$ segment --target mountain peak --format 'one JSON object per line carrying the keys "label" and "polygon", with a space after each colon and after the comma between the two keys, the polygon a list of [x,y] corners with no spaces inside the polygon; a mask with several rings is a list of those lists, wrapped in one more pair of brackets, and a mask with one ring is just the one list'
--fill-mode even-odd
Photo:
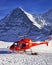
{"label": "mountain peak", "polygon": [[48,14],[51,15],[52,13],[52,9],[50,9],[44,13],[43,12],[43,16],[44,14]]}
{"label": "mountain peak", "polygon": [[11,17],[10,18],[14,17],[12,18],[17,18],[19,16],[23,16],[21,15],[25,13],[25,11],[20,7],[18,7],[14,9],[5,17],[7,18]]}
{"label": "mountain peak", "polygon": [[19,11],[25,11],[20,7],[15,8],[17,9],[13,9]]}
{"label": "mountain peak", "polygon": [[16,12],[17,13],[22,12],[20,13],[24,12],[22,13],[26,12],[20,7],[18,7],[14,9],[13,8],[12,12]]}

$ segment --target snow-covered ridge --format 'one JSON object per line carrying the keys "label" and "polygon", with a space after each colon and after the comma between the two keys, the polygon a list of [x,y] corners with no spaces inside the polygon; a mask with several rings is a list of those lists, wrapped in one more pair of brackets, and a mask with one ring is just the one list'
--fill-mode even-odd
{"label": "snow-covered ridge", "polygon": [[40,30],[41,26],[41,25],[36,22],[32,15],[26,12],[25,13],[30,20],[32,21],[33,25],[37,26]]}

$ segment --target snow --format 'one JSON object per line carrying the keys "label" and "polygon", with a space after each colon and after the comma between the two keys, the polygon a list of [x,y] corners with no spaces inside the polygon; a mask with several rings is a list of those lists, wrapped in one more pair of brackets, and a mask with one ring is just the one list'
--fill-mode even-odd
{"label": "snow", "polygon": [[5,48],[9,47],[14,43],[12,42],[8,42],[0,41],[0,48]]}
{"label": "snow", "polygon": [[25,55],[19,54],[3,54],[5,55],[1,54],[0,55],[0,65],[52,65],[52,54],[41,54],[36,56],[34,55],[35,56],[29,55],[23,54]]}
{"label": "snow", "polygon": [[[13,42],[3,42],[3,41],[0,41],[0,65],[52,65],[52,40],[49,41],[49,46],[47,47],[46,45],[39,45],[37,48],[35,47],[32,48],[32,50],[38,53],[38,55],[30,55],[30,54],[26,54],[26,53],[20,54],[20,53],[10,53],[10,50],[8,48],[6,48],[6,46],[11,46],[11,45]],[[36,50],[39,49],[39,51]],[[40,50],[41,50],[41,53]],[[49,49],[48,49],[49,48]],[[44,51],[43,50],[44,50]],[[43,51],[43,52],[42,52]],[[48,51],[49,51],[49,52]],[[48,53],[47,53],[48,52]]]}

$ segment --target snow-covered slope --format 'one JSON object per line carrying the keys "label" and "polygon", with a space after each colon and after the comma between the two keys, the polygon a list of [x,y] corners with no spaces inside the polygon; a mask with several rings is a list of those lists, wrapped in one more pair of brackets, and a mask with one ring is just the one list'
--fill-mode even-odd
{"label": "snow-covered slope", "polygon": [[[5,18],[0,21],[0,40],[9,41],[16,41],[18,37],[19,36],[23,35],[22,36],[24,35],[31,36],[33,35],[34,36],[38,34],[39,36],[41,32],[40,31],[38,24],[37,24],[35,20],[34,22],[34,20],[31,14],[30,14],[26,12],[22,9],[21,8],[17,8],[13,10],[12,10]],[[35,26],[34,24],[35,22]]]}
{"label": "snow-covered slope", "polygon": [[39,24],[41,30],[45,25],[47,25],[46,21],[45,21],[41,15],[42,14],[38,15],[39,14],[35,15],[37,14],[33,14],[33,17],[35,21]]}
{"label": "snow-covered slope", "polygon": [[0,50],[2,48],[6,48],[11,46],[13,43],[14,42],[8,42],[0,41]]}
{"label": "snow-covered slope", "polygon": [[31,56],[33,55],[29,55],[23,54],[25,55],[19,54],[0,54],[0,65],[52,65],[52,54],[43,54],[45,53],[38,55]]}
{"label": "snow-covered slope", "polygon": [[[0,21],[0,40],[7,41],[11,41],[9,42],[13,41],[12,42],[20,39],[17,37],[22,36],[26,35],[26,36],[31,38],[31,39],[35,41],[35,40],[45,40],[48,36],[52,34],[52,24],[50,23],[52,23],[52,19],[50,18],[51,14],[51,11],[50,11],[41,15],[32,15],[28,13],[21,8],[17,8],[13,10]],[[50,14],[48,13],[50,12]],[[51,22],[49,22],[50,20]],[[48,16],[47,17],[47,15],[48,15]],[[49,19],[49,20],[48,21],[48,19]],[[45,39],[43,39],[43,38],[44,38]]]}

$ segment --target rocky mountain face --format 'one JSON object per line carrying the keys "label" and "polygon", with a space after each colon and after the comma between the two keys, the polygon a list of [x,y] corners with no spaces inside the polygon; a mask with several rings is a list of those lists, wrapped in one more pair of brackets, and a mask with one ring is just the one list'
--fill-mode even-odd
{"label": "rocky mountain face", "polygon": [[52,33],[52,9],[50,9],[50,10],[42,14],[38,15],[33,15],[34,18],[37,23],[38,21],[38,23],[40,26],[42,33],[47,35],[51,35]]}
{"label": "rocky mountain face", "polygon": [[49,31],[50,36],[52,33],[52,9],[48,10],[50,11],[45,12],[42,16],[46,22],[47,24],[48,25],[44,27]]}
{"label": "rocky mountain face", "polygon": [[[51,13],[47,12],[41,15],[32,15],[28,13],[21,8],[17,8],[13,10],[0,21],[0,40],[7,41],[11,41],[9,42],[13,41],[12,42],[20,39],[17,37],[21,36],[25,36],[24,35],[27,37],[29,37],[34,40],[38,40],[46,35],[47,36],[50,34],[52,34],[52,28],[51,24],[52,26],[51,22],[52,24],[51,20],[52,22],[52,18],[48,18],[51,17]],[[48,15],[48,13],[49,13],[49,14]],[[45,39],[45,38],[44,37],[44,39]]]}
{"label": "rocky mountain face", "polygon": [[[35,25],[33,25],[33,18],[31,14],[29,14],[22,9],[21,8],[17,8],[13,10],[5,17],[5,18],[0,21],[0,40],[9,41],[16,41],[18,38],[18,36],[22,36],[26,35],[29,36],[34,35],[32,36],[39,34],[38,32],[40,32],[39,28]],[[29,18],[30,17],[32,18]],[[34,20],[34,22],[35,22],[35,21]]]}

